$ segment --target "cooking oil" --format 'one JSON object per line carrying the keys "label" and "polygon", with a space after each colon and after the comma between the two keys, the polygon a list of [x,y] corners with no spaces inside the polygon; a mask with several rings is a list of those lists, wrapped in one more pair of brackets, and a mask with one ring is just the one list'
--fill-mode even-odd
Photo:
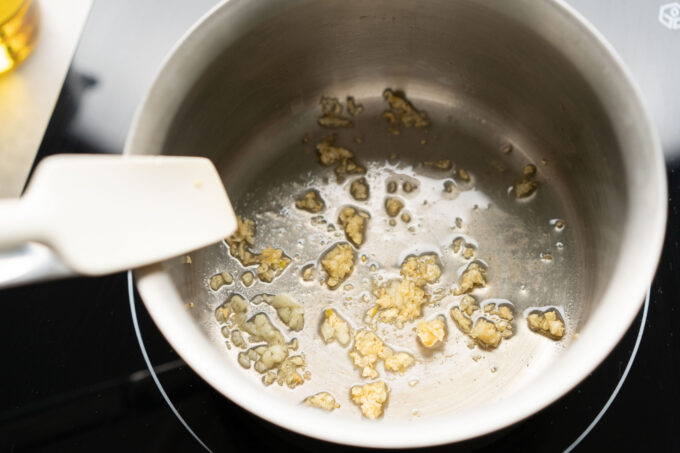
{"label": "cooking oil", "polygon": [[0,74],[10,71],[27,57],[34,47],[39,21],[38,5],[32,0],[0,0]]}
{"label": "cooking oil", "polygon": [[[216,295],[216,300],[233,291],[252,301],[260,294],[292,293],[304,306],[305,328],[299,332],[282,331],[287,340],[297,338],[315,378],[298,391],[281,390],[281,394],[299,402],[314,392],[329,391],[337,396],[346,395],[348,386],[360,381],[360,375],[348,355],[348,349],[337,344],[326,345],[319,342],[318,326],[326,309],[333,308],[349,323],[352,331],[369,328],[396,349],[412,354],[418,363],[407,376],[389,374],[379,365],[378,372],[390,385],[390,418],[401,417],[416,404],[424,415],[473,406],[495,399],[499,390],[509,392],[548,366],[569,340],[579,318],[573,306],[581,294],[581,285],[575,276],[578,259],[573,233],[558,216],[566,213],[552,183],[542,174],[540,191],[518,201],[514,193],[504,191],[526,172],[538,173],[519,149],[502,154],[506,174],[485,160],[482,146],[465,135],[451,136],[439,155],[433,147],[438,146],[432,131],[427,153],[412,151],[400,142],[408,139],[411,132],[413,149],[421,149],[419,131],[406,130],[397,138],[385,131],[379,114],[385,106],[374,108],[365,101],[366,153],[339,137],[356,155],[357,163],[366,167],[367,198],[359,200],[351,195],[352,176],[338,183],[332,168],[319,166],[317,159],[297,160],[301,133],[295,135],[295,146],[270,165],[233,186],[237,213],[257,222],[254,251],[270,245],[293,252],[301,257],[271,283],[240,285]],[[444,315],[449,337],[440,350],[428,351],[417,344],[414,330],[419,318],[399,328],[368,316],[376,307],[376,289],[400,277],[400,265],[407,256],[434,253],[443,272],[439,280],[427,286],[430,299],[422,307],[422,320]],[[463,271],[473,262],[485,269],[486,286],[475,288],[473,294],[480,306],[491,308],[491,303],[513,306],[512,337],[504,339],[494,351],[484,351],[457,327],[449,312],[461,299],[453,294]],[[345,239],[337,220],[341,210],[349,204],[370,213],[363,243],[355,247],[356,256],[352,273],[335,289],[329,291],[321,263],[324,253]],[[523,316],[527,308],[564,307],[560,314],[569,328],[561,341],[548,340],[532,332]],[[297,196],[315,189],[326,204],[322,211],[311,213],[295,207]],[[245,270],[223,249],[223,258],[216,265],[237,275]],[[396,197],[403,205],[393,218],[387,213],[385,202]],[[439,377],[446,375],[467,391],[451,393]],[[355,407],[348,402],[337,410],[356,417]],[[305,142],[314,143],[323,139],[326,133],[309,134]],[[270,130],[272,144],[281,142],[280,130]],[[450,164],[436,165],[437,158],[456,155]],[[257,307],[278,321],[272,307]],[[460,249],[454,252],[453,241],[462,238]],[[442,391],[447,393],[446,408],[438,394]],[[244,144],[244,153],[256,148]],[[427,107],[428,113],[436,111],[436,105]]]}

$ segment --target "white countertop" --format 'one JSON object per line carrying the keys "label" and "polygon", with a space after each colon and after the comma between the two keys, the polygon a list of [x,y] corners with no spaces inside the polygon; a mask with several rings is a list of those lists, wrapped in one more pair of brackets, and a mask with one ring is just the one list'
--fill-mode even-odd
{"label": "white countertop", "polygon": [[41,21],[36,45],[31,55],[15,70],[0,76],[0,198],[16,197],[20,195],[51,115],[63,83],[93,0],[35,0],[39,4]]}

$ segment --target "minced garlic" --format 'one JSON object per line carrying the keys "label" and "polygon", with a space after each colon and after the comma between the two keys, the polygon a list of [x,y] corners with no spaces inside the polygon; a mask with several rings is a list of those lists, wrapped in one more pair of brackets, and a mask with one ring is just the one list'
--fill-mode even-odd
{"label": "minced garlic", "polygon": [[243,329],[250,335],[250,342],[264,342],[273,345],[280,345],[284,343],[284,339],[281,333],[272,323],[268,316],[264,313],[258,313],[244,323]]}
{"label": "minced garlic", "polygon": [[303,304],[295,300],[287,294],[283,293],[275,295],[270,305],[277,310],[277,314],[284,324],[294,331],[300,331],[304,326],[304,308]]}
{"label": "minced garlic", "polygon": [[452,242],[452,249],[455,254],[459,253],[462,248],[463,252],[462,255],[464,259],[468,260],[473,258],[475,254],[476,248],[473,244],[466,243],[465,238],[459,237]]}
{"label": "minced garlic", "polygon": [[516,198],[525,198],[530,196],[537,190],[538,184],[533,178],[535,177],[536,173],[536,167],[531,164],[527,164],[523,169],[523,178],[518,182],[514,184],[514,191]]}
{"label": "minced garlic", "polygon": [[336,135],[331,135],[315,146],[319,154],[320,163],[325,166],[329,166],[343,161],[344,160],[349,160],[354,158],[354,153],[346,148],[332,145],[336,139]]}
{"label": "minced garlic", "polygon": [[531,164],[527,164],[523,169],[523,175],[527,177],[530,177],[535,176],[536,172],[536,168],[535,165]]}
{"label": "minced garlic", "polygon": [[446,321],[444,316],[440,315],[430,321],[423,321],[419,322],[416,332],[417,332],[417,336],[423,346],[427,348],[432,348],[442,344],[446,336]]}
{"label": "minced garlic", "polygon": [[453,180],[445,180],[443,184],[444,188],[444,192],[451,194],[455,192],[457,192],[457,188]]}
{"label": "minced garlic", "polygon": [[501,305],[498,309],[498,316],[503,319],[508,320],[512,320],[514,317],[512,310],[509,306],[505,305]]}
{"label": "minced garlic", "polygon": [[[256,271],[260,280],[269,283],[276,277],[280,275],[285,268],[291,261],[282,250],[269,247],[265,248],[260,254],[253,253],[250,247],[254,245],[255,227],[254,222],[250,219],[238,217],[238,227],[236,232],[226,240],[230,248],[231,254],[240,261],[243,266],[250,266],[258,263]],[[250,286],[253,281],[253,273],[247,272],[242,275],[241,280],[245,286]]]}
{"label": "minced garlic", "polygon": [[212,276],[209,283],[210,287],[213,291],[216,291],[223,286],[227,285],[231,285],[233,283],[233,279],[232,275],[226,272],[222,272]]}
{"label": "minced garlic", "polygon": [[247,345],[247,343],[242,334],[238,329],[236,329],[231,332],[231,336],[230,337],[233,344],[237,347],[241,349],[244,349]]}
{"label": "minced garlic", "polygon": [[377,288],[374,292],[376,299],[374,308],[370,309],[366,314],[369,319],[378,314],[378,319],[383,322],[394,323],[400,328],[404,322],[413,320],[421,315],[421,306],[429,299],[423,287],[427,284],[436,282],[441,275],[441,269],[434,254],[428,253],[417,256],[410,256],[402,263],[401,272],[403,279],[391,281]]}
{"label": "minced garlic", "polygon": [[431,253],[427,253],[419,256],[410,256],[404,260],[401,266],[400,272],[402,276],[412,280],[419,286],[422,286],[428,283],[435,283],[441,275],[441,268],[437,261],[437,256]]}
{"label": "minced garlic", "polygon": [[385,370],[393,372],[404,373],[409,368],[414,365],[415,361],[414,357],[410,354],[405,352],[394,352],[390,347],[384,347],[381,356],[384,362]]}
{"label": "minced garlic", "polygon": [[216,321],[221,324],[234,325],[238,325],[244,323],[248,307],[247,301],[242,297],[234,293],[229,300],[216,309],[215,314]]}
{"label": "minced garlic", "polygon": [[311,406],[329,411],[332,411],[337,408],[341,407],[339,403],[337,403],[333,395],[328,392],[320,392],[304,399],[303,402],[304,403]]}
{"label": "minced garlic", "polygon": [[379,360],[383,359],[386,371],[402,373],[414,364],[415,360],[412,355],[406,352],[396,352],[385,345],[383,341],[374,333],[368,330],[361,330],[355,334],[354,343],[349,355],[356,367],[360,369],[362,377],[374,379],[378,377],[378,373],[375,367]]}
{"label": "minced garlic", "polygon": [[[268,316],[263,313],[258,313],[245,322],[240,323],[241,329],[250,335],[249,342],[254,343],[260,342],[265,343],[250,348],[246,351],[240,352],[237,357],[240,365],[247,369],[252,366],[258,373],[262,374],[262,381],[266,386],[276,382],[281,386],[285,385],[292,389],[304,382],[304,374],[308,373],[303,369],[306,365],[303,355],[291,356],[290,352],[298,349],[298,342],[296,338],[286,343],[282,334],[272,323]],[[235,330],[232,334],[232,342],[239,347],[244,347],[246,343],[239,332]],[[276,299],[276,295],[272,300],[272,305]]]}
{"label": "minced garlic", "polygon": [[[510,338],[513,334],[512,321],[514,317],[513,311],[510,305],[506,303],[497,304],[495,303],[485,303],[482,309],[472,296],[465,295],[461,299],[459,306],[453,307],[450,313],[452,318],[459,329],[473,340],[484,349],[492,349],[498,347],[502,339]],[[473,323],[473,317],[477,317],[476,322]]]}
{"label": "minced garlic", "polygon": [[475,323],[469,334],[471,338],[477,341],[478,344],[484,348],[489,349],[495,348],[499,345],[502,338],[501,332],[496,328],[495,324],[484,318],[480,317]]}
{"label": "minced garlic", "polygon": [[355,366],[361,369],[361,377],[374,379],[379,376],[377,370],[375,370],[375,366],[383,354],[384,346],[384,342],[372,332],[367,330],[362,330],[356,333],[353,347],[349,354]]}
{"label": "minced garlic", "polygon": [[362,385],[352,386],[350,390],[350,396],[353,403],[359,406],[363,415],[370,419],[377,419],[382,415],[389,393],[389,389],[384,381],[379,381]]}
{"label": "minced garlic", "polygon": [[259,265],[256,271],[258,276],[261,281],[269,283],[276,277],[281,274],[286,267],[291,261],[289,257],[287,257],[281,249],[275,249],[271,247],[267,247],[258,256]]}
{"label": "minced garlic", "polygon": [[353,197],[355,199],[359,201],[366,201],[369,197],[369,186],[366,178],[363,177],[356,179],[351,183],[350,188],[350,193]]}
{"label": "minced garlic", "polygon": [[444,159],[433,162],[429,161],[428,162],[424,162],[425,165],[439,170],[446,171],[450,170],[452,168],[453,164],[451,160],[449,159]]}
{"label": "minced garlic", "polygon": [[247,287],[251,286],[254,280],[254,276],[252,272],[248,271],[242,274],[241,279],[243,285]]}
{"label": "minced garlic", "polygon": [[458,180],[465,182],[470,182],[471,178],[471,177],[468,171],[462,168],[459,168],[456,173],[456,176]]}
{"label": "minced garlic", "polygon": [[325,166],[335,165],[335,171],[338,182],[342,182],[347,174],[365,174],[366,168],[356,163],[354,153],[345,147],[334,146],[334,143],[337,138],[336,134],[332,134],[316,145],[317,150],[321,164]]}
{"label": "minced garlic", "polygon": [[484,275],[486,272],[485,268],[476,262],[472,262],[462,274],[458,284],[458,287],[453,290],[453,295],[459,295],[467,293],[473,290],[473,289],[486,286],[486,280]]}
{"label": "minced garlic", "polygon": [[389,104],[391,110],[385,113],[390,113],[392,118],[391,122],[397,122],[406,127],[426,128],[429,124],[425,113],[419,111],[402,95],[395,92],[390,89],[386,89],[382,94]]}
{"label": "minced garlic", "polygon": [[[304,357],[300,355],[288,357],[282,362],[278,369],[277,377],[276,381],[278,385],[285,385],[289,388],[292,389],[304,383],[304,377],[297,369],[303,369],[306,365]],[[307,374],[307,371],[303,372]]]}
{"label": "minced garlic", "polygon": [[347,96],[346,100],[347,108],[348,113],[352,116],[354,116],[358,115],[362,112],[364,108],[361,104],[357,104],[353,96]]}
{"label": "minced garlic", "polygon": [[346,237],[351,243],[357,247],[361,246],[364,242],[365,238],[365,232],[368,221],[370,217],[368,212],[348,206],[342,209],[338,218],[338,224],[342,227],[345,232]]}
{"label": "minced garlic", "polygon": [[320,326],[320,334],[324,342],[328,344],[336,340],[344,347],[348,345],[351,339],[351,329],[349,323],[339,316],[335,310],[328,308],[324,311],[324,318]]}
{"label": "minced garlic", "polygon": [[405,204],[397,198],[393,197],[387,197],[385,201],[385,209],[387,213],[390,217],[396,217],[403,208]]}
{"label": "minced garlic", "polygon": [[308,190],[302,197],[295,202],[295,206],[300,209],[305,210],[311,213],[317,213],[324,209],[325,205],[324,201],[316,190]]}
{"label": "minced garlic", "polygon": [[464,315],[459,307],[455,307],[451,309],[450,314],[455,323],[458,327],[463,333],[469,333],[472,327],[472,320]]}
{"label": "minced garlic", "polygon": [[464,295],[461,299],[459,306],[462,311],[469,316],[473,316],[472,315],[474,311],[479,310],[479,305],[474,297],[468,295]]}
{"label": "minced garlic", "polygon": [[523,179],[514,185],[514,191],[516,198],[524,198],[528,197],[535,192],[538,186],[537,182],[531,179],[527,178],[523,178]]}
{"label": "minced garlic", "polygon": [[530,313],[527,318],[528,325],[531,330],[555,340],[559,340],[564,336],[565,330],[565,324],[558,312],[554,309],[550,309],[542,313],[538,311]]}
{"label": "minced garlic", "polygon": [[303,267],[301,273],[302,279],[305,281],[311,281],[314,277],[315,270],[313,265],[310,264]]}
{"label": "minced garlic", "polygon": [[322,267],[327,274],[326,283],[329,288],[333,289],[340,285],[352,272],[354,268],[355,252],[349,244],[338,243],[331,250],[326,253],[321,261]]}
{"label": "minced garlic", "polygon": [[260,373],[264,373],[264,372],[281,365],[288,355],[288,349],[282,344],[273,344],[271,345],[262,345],[254,347],[253,349],[257,354],[258,356],[254,364],[254,369]]}
{"label": "minced garlic", "polygon": [[409,181],[405,181],[402,185],[402,190],[406,193],[410,193],[414,191],[418,186],[415,184]]}
{"label": "minced garlic", "polygon": [[452,249],[454,253],[458,253],[461,249],[461,247],[465,244],[465,240],[463,238],[459,237],[452,242]]}
{"label": "minced garlic", "polygon": [[322,97],[320,101],[322,108],[322,116],[317,119],[318,124],[323,127],[333,128],[342,127],[350,127],[353,125],[352,121],[341,116],[343,108],[342,104],[338,100],[337,98],[326,97]]}
{"label": "minced garlic", "polygon": [[385,285],[378,288],[376,292],[376,306],[379,320],[383,322],[394,323],[400,328],[404,322],[413,320],[421,315],[421,307],[427,300],[427,296],[423,288],[408,278],[398,280],[394,280],[389,282]]}
{"label": "minced garlic", "polygon": [[243,218],[239,216],[237,219],[237,231],[228,238],[226,240],[230,248],[231,254],[241,262],[245,266],[249,266],[257,263],[257,257],[248,249],[254,245],[255,225],[251,219]]}

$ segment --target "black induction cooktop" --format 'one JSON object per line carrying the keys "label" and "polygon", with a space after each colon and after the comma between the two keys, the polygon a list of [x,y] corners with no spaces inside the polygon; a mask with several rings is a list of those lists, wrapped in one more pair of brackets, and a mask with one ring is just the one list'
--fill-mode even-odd
{"label": "black induction cooktop", "polygon": [[[76,278],[0,291],[0,333],[4,362],[0,378],[0,451],[264,451],[268,450],[325,451],[358,450],[317,441],[284,430],[255,417],[222,397],[186,366],[160,334],[133,290],[127,272],[101,278]],[[675,273],[680,266],[679,228],[680,166],[675,132],[661,131],[667,160],[669,184],[669,218],[665,246],[657,274],[643,307],[619,345],[588,378],[564,397],[537,414],[505,430],[468,442],[428,450],[445,451],[598,451],[680,451],[678,407],[680,403],[679,385],[680,287]],[[145,2],[104,0],[96,1],[36,159],[60,152],[91,153],[119,153],[133,112],[164,54],[187,27],[212,6],[213,1],[158,0]],[[599,26],[614,33],[617,17],[637,17],[631,11],[655,16],[664,2],[572,2]],[[680,87],[664,96],[680,106]],[[679,31],[674,38],[677,60],[680,38]],[[663,123],[664,113],[654,112],[654,118]],[[633,66],[636,77],[642,66]]]}

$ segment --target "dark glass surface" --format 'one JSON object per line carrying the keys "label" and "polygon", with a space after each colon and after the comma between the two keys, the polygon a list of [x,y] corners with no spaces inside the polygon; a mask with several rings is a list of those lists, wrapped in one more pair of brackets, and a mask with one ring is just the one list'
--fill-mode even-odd
{"label": "dark glass surface", "polygon": [[[0,374],[0,451],[202,451],[202,447],[190,435],[167,406],[145,366],[133,328],[125,273],[99,278],[79,278],[0,291],[0,337],[5,365]],[[676,409],[679,405],[680,318],[677,306],[680,295],[677,271],[680,265],[679,233],[680,161],[668,162],[669,190],[669,224],[663,255],[653,286],[640,348],[626,381],[606,414],[579,446],[576,451],[624,451],[639,450],[680,451],[680,442],[674,430],[680,426]],[[63,152],[119,152],[135,105],[154,74],[147,68],[125,68],[126,63],[144,57],[114,45],[119,36],[110,33],[111,10],[121,11],[132,2],[98,2],[92,14],[37,157]],[[135,305],[144,342],[163,387],[186,421],[212,451],[261,451],[267,449],[306,451],[335,451],[356,450],[305,438],[274,426],[242,410],[219,395],[179,359],[155,327],[141,303]],[[595,372],[569,394],[534,416],[503,431],[462,444],[438,447],[438,451],[561,451],[571,444],[598,414],[619,381],[630,358],[641,324],[641,312],[619,345]],[[195,3],[192,17],[184,16],[170,28],[176,36],[154,55],[158,61],[187,25],[205,11],[211,2]],[[93,41],[102,43],[102,52],[110,51],[108,72],[87,70],[96,66],[86,45]],[[106,109],[104,92],[118,89],[125,94],[115,100],[125,106],[108,117],[100,113]],[[130,71],[141,88],[125,91],[123,72]],[[188,6],[172,1],[164,13],[169,19]],[[106,124],[107,128],[84,128],[82,117]],[[140,26],[127,28],[126,33],[151,34]]]}

